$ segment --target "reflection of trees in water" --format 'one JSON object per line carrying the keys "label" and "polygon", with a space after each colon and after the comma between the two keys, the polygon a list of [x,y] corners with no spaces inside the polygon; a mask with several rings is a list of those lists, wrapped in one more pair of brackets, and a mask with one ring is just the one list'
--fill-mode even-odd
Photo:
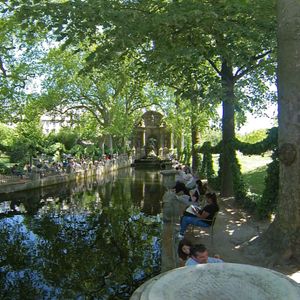
{"label": "reflection of trees in water", "polygon": [[[56,210],[62,209],[87,210],[93,211],[94,207],[94,203],[101,203],[102,206],[109,206],[113,202],[118,200],[117,198],[128,200],[130,198],[136,206],[141,208],[145,213],[154,215],[161,212],[160,201],[164,191],[161,182],[161,176],[158,172],[144,171],[127,168],[103,177],[77,181],[30,190],[2,195],[0,195],[0,201],[10,201],[9,206],[11,211],[0,212],[0,218],[17,211],[34,215],[40,210],[40,214],[44,211],[48,212],[48,206],[56,206]],[[96,208],[100,207],[96,204]]]}
{"label": "reflection of trees in water", "polygon": [[10,201],[10,208],[13,210],[20,210],[32,215],[36,214],[39,209],[45,205],[47,199],[52,199],[56,201],[60,201],[69,197],[72,192],[72,182],[71,184],[57,185],[49,186],[38,189],[27,190],[25,191],[6,194],[0,196],[0,201],[2,202],[6,201]]}
{"label": "reflection of trees in water", "polygon": [[62,201],[69,202],[73,199],[77,199],[94,193],[98,193],[104,201],[109,202],[112,188],[111,185],[118,177],[120,172],[122,177],[129,176],[130,168],[129,171],[119,171],[103,177],[98,177],[79,180],[56,185],[48,186],[42,188],[11,193],[5,194],[0,194],[0,202],[11,202],[8,206],[13,211],[18,210],[19,205],[23,207],[25,211],[31,214],[35,214],[46,202],[58,202]]}
{"label": "reflection of trees in water", "polygon": [[[21,287],[25,288],[27,295],[26,299],[36,296],[38,292],[40,298],[92,298],[100,299],[111,295],[120,296],[124,299],[128,298],[140,282],[136,280],[152,276],[159,271],[159,252],[152,251],[158,247],[153,242],[153,237],[158,235],[160,224],[136,212],[129,204],[120,201],[115,206],[103,209],[102,213],[84,215],[46,215],[33,218],[27,220],[27,229],[37,237],[34,245],[26,235],[23,228],[17,226],[1,230],[1,236],[6,235],[5,243],[2,243],[0,247],[2,255],[8,258],[5,262],[6,270],[4,274],[9,277],[9,270],[14,270],[14,284],[4,287],[5,279],[2,283],[2,293],[9,293],[11,298],[19,298],[20,293],[24,292]],[[9,242],[9,237],[13,233],[14,239]],[[28,274],[22,277],[20,272]],[[23,245],[18,249],[19,244]]]}
{"label": "reflection of trees in water", "polygon": [[134,175],[135,181],[132,182],[132,191],[135,195],[134,199],[136,205],[141,208],[143,212],[149,215],[155,215],[161,212],[161,204],[162,196],[165,190],[162,184],[162,180],[161,176],[159,172],[151,171],[146,171],[136,170]]}
{"label": "reflection of trees in water", "polygon": [[[156,184],[159,179],[156,174],[146,175],[127,168],[116,176],[106,177],[100,181],[96,178],[90,181],[87,190],[84,182],[59,185],[24,193],[19,193],[18,197],[10,200],[18,199],[30,214],[9,219],[0,219],[0,235],[1,241],[0,252],[3,259],[0,266],[3,277],[1,278],[0,295],[8,295],[12,298],[49,298],[61,298],[73,299],[77,298],[116,299],[127,299],[134,289],[145,279],[158,271],[160,262],[160,247],[156,237],[159,236],[160,224],[140,214],[138,210],[139,205],[143,200],[143,209],[152,212],[160,212],[160,188]],[[150,198],[141,199],[148,194]],[[139,200],[133,201],[137,195]],[[151,203],[155,199],[157,204]],[[154,191],[158,192],[155,197]]]}

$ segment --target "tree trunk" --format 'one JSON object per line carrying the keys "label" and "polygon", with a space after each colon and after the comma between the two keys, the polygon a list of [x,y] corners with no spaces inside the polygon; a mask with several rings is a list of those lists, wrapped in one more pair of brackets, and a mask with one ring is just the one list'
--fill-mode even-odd
{"label": "tree trunk", "polygon": [[200,154],[196,148],[196,145],[200,143],[200,131],[199,124],[197,120],[197,114],[199,114],[199,113],[198,109],[193,109],[197,107],[197,101],[192,99],[191,100],[192,113],[191,116],[191,130],[192,148],[191,152],[192,154],[192,168],[193,172],[199,173],[200,163]]}
{"label": "tree trunk", "polygon": [[111,134],[108,134],[107,136],[107,140],[109,151],[112,156],[113,153],[113,139]]}
{"label": "tree trunk", "polygon": [[127,138],[123,136],[122,139],[122,154],[127,154],[128,146],[129,143],[128,142]]}
{"label": "tree trunk", "polygon": [[177,144],[177,157],[178,161],[181,161],[183,157],[184,141],[184,135],[181,131],[177,140],[176,146]]}
{"label": "tree trunk", "polygon": [[101,150],[103,156],[105,153],[105,142],[103,137],[99,143],[99,146]]}
{"label": "tree trunk", "polygon": [[278,111],[279,129],[279,149],[280,171],[279,197],[278,210],[275,219],[262,239],[277,255],[276,259],[280,258],[284,260],[295,260],[300,264],[300,125],[300,64],[299,66],[300,58],[300,4],[299,0],[278,0],[278,89],[279,107]]}
{"label": "tree trunk", "polygon": [[234,80],[233,76],[232,67],[228,66],[226,62],[223,62],[221,71],[222,77],[223,100],[222,104],[223,108],[222,125],[222,152],[220,158],[220,164],[221,186],[221,195],[225,197],[234,196],[233,174],[232,163],[232,158],[235,154],[235,151],[232,147],[232,142],[235,136],[234,103],[235,98],[234,93]]}

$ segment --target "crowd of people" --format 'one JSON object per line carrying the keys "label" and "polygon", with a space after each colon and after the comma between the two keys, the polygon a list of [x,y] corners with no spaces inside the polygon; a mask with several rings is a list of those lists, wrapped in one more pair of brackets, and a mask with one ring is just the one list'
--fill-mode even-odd
{"label": "crowd of people", "polygon": [[75,172],[79,170],[86,170],[103,166],[109,163],[113,163],[122,156],[112,155],[104,155],[97,160],[92,160],[88,158],[76,159],[78,158],[68,157],[60,161],[54,161],[39,159],[35,159],[32,164],[27,163],[23,165],[21,164],[14,164],[11,168],[11,175],[17,176],[21,178],[25,177],[32,178],[33,174],[37,174],[41,177],[44,177],[48,175],[52,175],[64,173],[71,173]]}
{"label": "crowd of people", "polygon": [[171,189],[181,201],[187,205],[187,209],[186,209],[181,217],[180,222],[180,231],[177,238],[181,239],[184,238],[185,231],[189,225],[193,225],[199,227],[207,227],[211,226],[216,215],[219,210],[219,207],[217,201],[217,196],[215,192],[209,190],[208,185],[203,183],[197,175],[193,174],[189,166],[177,166],[176,168],[175,183],[174,187]]}
{"label": "crowd of people", "polygon": [[192,244],[189,240],[185,238],[185,233],[189,225],[206,228],[212,226],[215,218],[219,210],[219,206],[217,200],[217,196],[215,192],[210,190],[207,184],[202,182],[198,176],[194,174],[189,166],[181,166],[179,165],[176,167],[175,184],[171,190],[176,194],[177,199],[187,205],[180,218],[180,228],[178,236],[179,241],[178,248],[178,256],[180,260],[180,265],[190,266],[198,264],[209,263],[220,263],[224,261],[218,256],[220,255],[209,256],[207,248],[202,244]]}

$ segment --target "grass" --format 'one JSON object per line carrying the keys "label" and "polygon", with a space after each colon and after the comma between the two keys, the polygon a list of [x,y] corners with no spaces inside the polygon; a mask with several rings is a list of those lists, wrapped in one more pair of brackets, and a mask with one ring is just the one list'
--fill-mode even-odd
{"label": "grass", "polygon": [[272,161],[270,154],[265,154],[264,156],[258,155],[254,155],[250,156],[244,155],[238,152],[237,155],[237,157],[241,165],[241,171],[244,175],[245,174],[261,167],[265,166]]}
{"label": "grass", "polygon": [[[266,154],[263,156],[258,155],[254,155],[250,156],[244,155],[238,152],[237,157],[241,166],[241,170],[245,183],[249,186],[250,192],[255,193],[261,195],[263,191],[265,186],[264,181],[266,174],[267,164],[272,161],[270,154]],[[214,169],[217,175],[218,167],[218,155],[214,155],[213,158],[214,165]]]}
{"label": "grass", "polygon": [[262,156],[258,155],[248,156],[243,155],[240,153],[238,153],[238,158],[241,165],[241,169],[245,183],[249,186],[250,192],[262,195],[265,185],[265,179],[267,167],[267,164],[271,162],[272,160],[269,154]]}
{"label": "grass", "polygon": [[265,185],[264,181],[265,179],[267,166],[263,166],[255,169],[244,174],[243,175],[244,182],[248,185],[251,193],[255,193],[261,195],[263,192]]}

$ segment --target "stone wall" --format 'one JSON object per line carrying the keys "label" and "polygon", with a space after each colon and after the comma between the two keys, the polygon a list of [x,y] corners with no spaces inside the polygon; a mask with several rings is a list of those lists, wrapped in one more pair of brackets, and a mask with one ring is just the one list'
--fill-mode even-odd
{"label": "stone wall", "polygon": [[80,169],[75,171],[71,173],[66,173],[56,174],[41,178],[38,173],[37,176],[32,176],[31,179],[24,179],[20,178],[18,181],[7,183],[2,183],[0,186],[0,194],[5,193],[10,193],[20,191],[24,191],[37,188],[73,181],[80,180],[84,178],[96,176],[102,176],[111,172],[119,169],[129,167],[132,163],[132,158],[126,159],[122,158],[122,159],[111,160],[106,162],[105,164],[97,167],[93,166],[87,169]]}

